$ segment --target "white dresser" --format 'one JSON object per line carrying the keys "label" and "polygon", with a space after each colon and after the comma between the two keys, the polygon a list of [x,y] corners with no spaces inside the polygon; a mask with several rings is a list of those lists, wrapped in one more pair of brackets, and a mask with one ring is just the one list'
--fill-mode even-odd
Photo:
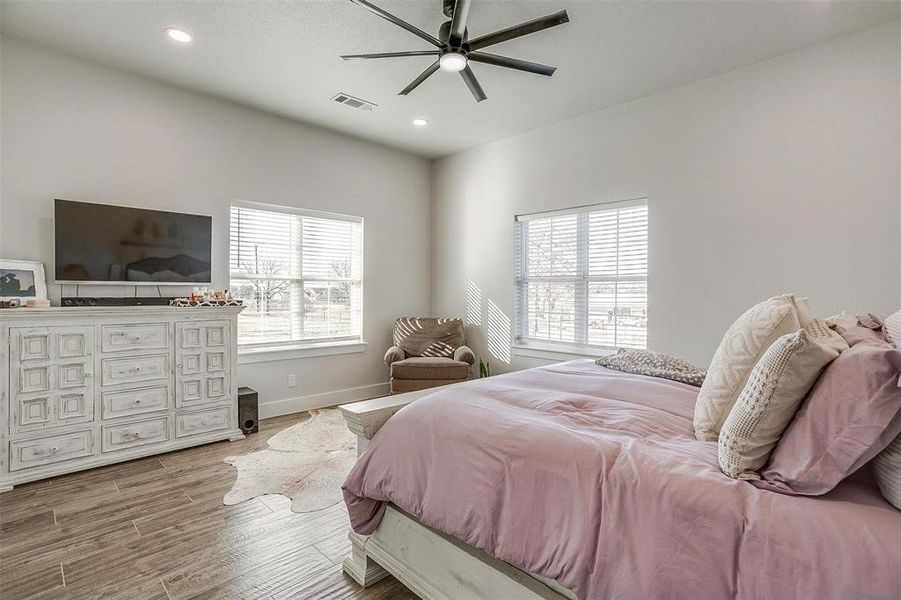
{"label": "white dresser", "polygon": [[236,342],[237,316],[242,307],[188,308],[132,306],[0,310],[0,486],[0,492],[25,482],[219,440],[243,438],[237,417]]}

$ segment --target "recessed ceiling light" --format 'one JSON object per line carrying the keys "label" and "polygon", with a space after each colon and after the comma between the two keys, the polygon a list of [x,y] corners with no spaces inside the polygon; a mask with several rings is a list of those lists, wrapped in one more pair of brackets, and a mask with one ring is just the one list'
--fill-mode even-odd
{"label": "recessed ceiling light", "polygon": [[412,121],[412,122],[415,126],[420,127],[424,127],[428,125],[429,121],[423,118],[417,118]]}
{"label": "recessed ceiling light", "polygon": [[190,43],[192,40],[192,36],[187,32],[181,29],[173,27],[165,28],[166,35],[173,40],[182,43]]}

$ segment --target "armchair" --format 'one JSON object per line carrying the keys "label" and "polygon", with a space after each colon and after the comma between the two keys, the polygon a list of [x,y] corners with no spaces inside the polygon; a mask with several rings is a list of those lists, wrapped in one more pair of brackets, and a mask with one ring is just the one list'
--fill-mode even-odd
{"label": "armchair", "polygon": [[386,353],[384,359],[390,369],[392,394],[420,390],[467,380],[476,356],[465,344],[463,322],[459,319],[424,317],[403,317],[394,321],[393,344]]}

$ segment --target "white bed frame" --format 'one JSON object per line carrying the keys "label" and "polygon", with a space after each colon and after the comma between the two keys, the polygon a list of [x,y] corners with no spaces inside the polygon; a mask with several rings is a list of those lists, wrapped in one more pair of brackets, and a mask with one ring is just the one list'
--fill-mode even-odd
{"label": "white bed frame", "polygon": [[[382,520],[373,535],[365,536],[350,532],[349,537],[352,544],[352,556],[344,561],[344,570],[363,587],[368,587],[390,574],[419,596],[427,600],[575,600],[575,595],[554,582],[529,574],[493,557],[482,551],[424,525],[408,514],[389,504]],[[401,408],[435,390],[422,390],[340,406],[349,428],[358,438],[358,456],[382,425]]]}

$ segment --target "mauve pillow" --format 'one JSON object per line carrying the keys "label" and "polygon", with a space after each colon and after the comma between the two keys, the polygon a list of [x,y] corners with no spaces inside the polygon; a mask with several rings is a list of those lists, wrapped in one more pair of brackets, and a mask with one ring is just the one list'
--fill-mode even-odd
{"label": "mauve pillow", "polygon": [[901,431],[901,389],[898,385],[901,374],[901,349],[868,327],[857,327],[846,331],[844,336],[851,346],[826,368],[781,438],[759,480],[750,482],[758,487],[789,494],[806,495],[820,495],[826,493],[888,446]]}
{"label": "mauve pillow", "polygon": [[841,334],[850,347],[862,342],[866,341],[885,344],[892,344],[881,330],[876,330],[863,326],[859,326],[848,328]]}

